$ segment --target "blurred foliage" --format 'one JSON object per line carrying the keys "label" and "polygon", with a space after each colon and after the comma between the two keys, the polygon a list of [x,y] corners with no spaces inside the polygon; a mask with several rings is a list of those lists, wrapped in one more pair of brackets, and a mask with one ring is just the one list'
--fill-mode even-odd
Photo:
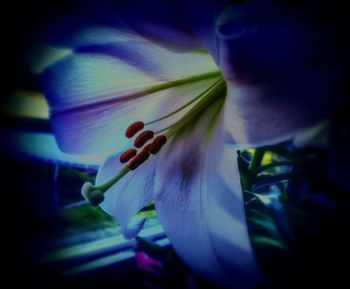
{"label": "blurred foliage", "polygon": [[[93,231],[110,228],[115,228],[119,227],[118,223],[108,214],[99,207],[94,207],[87,203],[84,203],[84,199],[80,193],[81,184],[85,182],[93,182],[97,171],[90,169],[79,169],[75,168],[61,167],[59,173],[59,179],[57,183],[60,197],[61,203],[66,206],[62,211],[61,216],[66,222],[66,227],[65,231],[67,235],[77,234],[80,232],[84,232]],[[156,213],[153,201],[151,203],[139,211],[137,214],[148,219],[156,219]]]}
{"label": "blurred foliage", "polygon": [[338,282],[341,265],[335,263],[335,256],[349,253],[345,231],[349,220],[348,208],[349,194],[335,183],[329,176],[330,169],[329,165],[332,154],[330,147],[322,147],[312,146],[296,147],[291,140],[277,145],[261,147],[256,149],[243,150],[238,152],[238,159],[241,175],[241,182],[244,196],[248,228],[252,245],[259,263],[269,282],[268,288],[316,288],[317,284]]}
{"label": "blurred foliage", "polygon": [[61,166],[59,170],[57,182],[57,189],[59,193],[62,206],[66,205],[83,200],[80,192],[82,184],[86,182],[94,182],[95,177],[96,173],[96,170],[88,169],[81,169],[69,167]]}
{"label": "blurred foliage", "polygon": [[62,211],[62,217],[69,222],[69,226],[70,230],[74,230],[85,231],[95,230],[103,228],[117,226],[112,217],[104,212],[98,207],[94,207],[88,204],[78,206],[66,209]]}

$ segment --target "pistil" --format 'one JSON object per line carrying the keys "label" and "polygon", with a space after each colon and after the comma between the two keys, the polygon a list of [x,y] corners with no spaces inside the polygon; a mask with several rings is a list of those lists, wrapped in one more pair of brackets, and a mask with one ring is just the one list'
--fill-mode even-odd
{"label": "pistil", "polygon": [[100,185],[93,185],[89,182],[85,183],[82,187],[81,192],[84,197],[91,205],[96,206],[100,204],[104,199],[104,195],[103,194],[116,183],[129,172],[130,169],[126,166],[125,166],[117,173],[118,174],[108,181]]}

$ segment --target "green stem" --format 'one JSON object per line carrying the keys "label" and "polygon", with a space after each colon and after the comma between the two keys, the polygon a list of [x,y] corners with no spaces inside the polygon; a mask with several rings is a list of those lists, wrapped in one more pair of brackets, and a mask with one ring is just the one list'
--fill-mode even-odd
{"label": "green stem", "polygon": [[[216,82],[211,86],[192,100],[191,103],[189,103],[182,107],[181,109],[192,103],[198,99],[202,98],[203,99],[207,97],[209,93],[219,85],[223,80],[224,79],[220,79],[220,80]],[[178,121],[171,125],[156,132],[154,133],[157,134],[168,130],[171,128],[178,126],[186,117],[188,115],[193,112],[193,109],[199,105],[201,104],[202,100],[201,100],[188,112],[185,115],[185,116]],[[164,116],[162,119],[165,118]]]}
{"label": "green stem", "polygon": [[[176,114],[177,113],[190,105],[196,101],[203,96],[204,93],[202,93],[200,94],[184,105],[172,112],[162,117],[155,120],[151,121],[147,123],[145,123],[145,126],[151,124],[152,124],[165,119],[171,116]],[[165,130],[164,128],[163,130]]]}
{"label": "green stem", "polygon": [[[224,91],[226,89],[226,85],[224,79],[221,79],[206,91],[206,95],[202,97],[197,104],[193,107],[177,122],[171,126],[165,129],[169,129],[166,135],[168,138],[172,136],[174,134],[180,129],[187,124],[201,112],[207,107],[215,100],[217,99],[217,96],[220,90]],[[165,130],[164,128],[162,131]]]}
{"label": "green stem", "polygon": [[118,172],[116,176],[113,177],[113,178],[106,182],[100,185],[94,186],[91,188],[94,190],[99,190],[103,192],[104,193],[116,183],[124,176],[128,173],[130,169],[126,166],[125,166]]}
{"label": "green stem", "polygon": [[170,81],[144,89],[142,94],[149,94],[153,93],[167,89],[185,84],[203,80],[216,77],[220,77],[221,75],[220,71],[212,71],[214,72],[210,72],[189,77],[181,79]]}

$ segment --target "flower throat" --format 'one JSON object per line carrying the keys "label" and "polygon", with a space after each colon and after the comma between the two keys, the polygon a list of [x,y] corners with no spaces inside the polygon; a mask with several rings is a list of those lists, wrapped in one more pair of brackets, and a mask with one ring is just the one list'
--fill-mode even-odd
{"label": "flower throat", "polygon": [[[222,77],[218,77],[218,80],[206,90],[179,108],[168,114],[147,123],[141,121],[137,121],[128,126],[125,132],[126,138],[132,138],[136,136],[133,143],[134,147],[127,150],[120,155],[119,160],[122,164],[125,164],[113,178],[103,184],[97,185],[92,185],[89,181],[82,186],[81,192],[84,197],[91,205],[96,206],[103,202],[104,198],[104,193],[115,184],[130,171],[132,171],[136,169],[148,160],[150,156],[158,153],[171,137],[175,136],[178,132],[200,116],[210,105],[218,100],[224,101],[226,93],[226,83]],[[154,123],[159,122],[172,116],[192,105],[192,107],[179,120],[167,127],[155,132],[151,130],[144,130],[144,128]]]}

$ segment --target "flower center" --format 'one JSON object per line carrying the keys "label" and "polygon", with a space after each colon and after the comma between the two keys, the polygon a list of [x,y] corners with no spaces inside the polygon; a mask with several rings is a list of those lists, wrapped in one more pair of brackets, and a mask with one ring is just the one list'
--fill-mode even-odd
{"label": "flower center", "polygon": [[[125,135],[128,138],[136,137],[134,141],[134,147],[127,150],[120,155],[119,159],[122,164],[127,163],[112,179],[102,184],[93,186],[91,183],[85,183],[82,188],[82,194],[92,205],[97,206],[104,200],[104,193],[116,183],[130,171],[137,169],[141,165],[148,160],[151,154],[156,155],[170,138],[175,136],[180,131],[193,121],[197,119],[212,103],[219,99],[224,99],[226,92],[226,85],[224,80],[221,76],[218,81],[196,97],[191,100],[184,105],[168,114],[147,123],[140,121],[133,122],[126,130]],[[192,107],[179,119],[174,123],[167,127],[155,132],[151,130],[142,131],[145,127],[168,118],[182,111],[192,105]]]}

